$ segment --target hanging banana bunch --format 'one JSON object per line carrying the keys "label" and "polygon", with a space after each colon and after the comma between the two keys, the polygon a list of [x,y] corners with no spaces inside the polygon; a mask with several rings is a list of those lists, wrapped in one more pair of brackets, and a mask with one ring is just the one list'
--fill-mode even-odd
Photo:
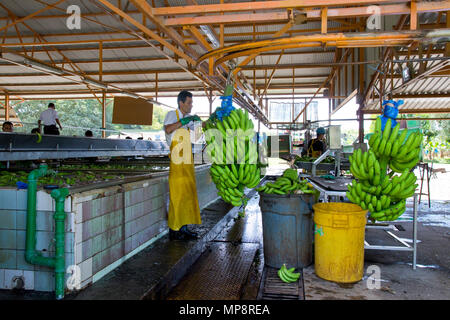
{"label": "hanging banana bunch", "polygon": [[359,205],[365,210],[369,210],[371,220],[394,221],[404,213],[406,206],[406,199],[413,195],[419,184],[415,184],[417,178],[412,171],[419,161],[423,136],[420,132],[412,132],[408,138],[406,128],[400,134],[400,122],[392,129],[391,118],[387,120],[384,130],[382,130],[381,118],[377,117],[375,132],[369,140],[370,149],[366,152],[362,152],[359,148],[350,157],[350,171],[356,179],[348,187],[347,197],[351,202]]}
{"label": "hanging banana bunch", "polygon": [[207,131],[211,129],[217,129],[220,134],[220,139],[216,136],[207,134],[207,142],[208,146],[207,151],[212,163],[210,171],[212,179],[218,189],[218,193],[224,201],[230,203],[234,206],[240,206],[247,203],[248,199],[244,194],[245,187],[254,188],[260,183],[261,177],[261,171],[260,166],[257,162],[258,157],[257,152],[257,145],[253,138],[255,134],[253,122],[249,118],[247,110],[235,109],[231,104],[232,95],[223,97],[222,106],[218,108],[207,122],[205,128]]}

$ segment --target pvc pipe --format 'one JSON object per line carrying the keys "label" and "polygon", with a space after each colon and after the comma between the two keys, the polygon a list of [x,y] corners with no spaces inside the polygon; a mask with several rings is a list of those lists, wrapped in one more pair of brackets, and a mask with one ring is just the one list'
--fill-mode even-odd
{"label": "pvc pipe", "polygon": [[62,299],[64,296],[64,292],[65,284],[64,286],[65,266],[65,224],[66,214],[64,208],[65,198],[69,195],[69,190],[66,188],[62,188],[60,189],[56,189],[51,192],[51,196],[55,199],[56,204],[56,208],[54,216],[55,224],[55,258],[55,289],[56,299]]}
{"label": "pvc pipe", "polygon": [[36,204],[37,186],[37,182],[39,178],[45,176],[48,172],[48,166],[45,164],[41,164],[39,168],[31,171],[28,177],[27,200],[27,217],[26,240],[25,260],[31,264],[36,264],[51,267],[55,267],[55,262],[53,258],[45,257],[44,258],[40,252],[36,250]]}
{"label": "pvc pipe", "polygon": [[39,177],[43,177],[49,173],[47,164],[41,164],[39,168],[32,171],[28,176],[27,207],[27,218],[26,241],[25,259],[28,263],[50,267],[55,269],[55,289],[56,299],[62,299],[64,296],[65,254],[65,222],[66,214],[64,211],[64,205],[65,199],[69,193],[67,188],[52,190],[51,195],[56,200],[56,208],[54,216],[56,232],[55,230],[56,250],[55,257],[43,257],[41,252],[36,249],[36,206],[37,184]]}

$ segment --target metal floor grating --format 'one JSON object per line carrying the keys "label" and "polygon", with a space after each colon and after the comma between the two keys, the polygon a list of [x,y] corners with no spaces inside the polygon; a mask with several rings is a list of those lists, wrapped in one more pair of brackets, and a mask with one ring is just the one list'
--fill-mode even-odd
{"label": "metal floor grating", "polygon": [[301,275],[297,282],[289,283],[285,283],[279,278],[277,273],[278,269],[266,266],[264,269],[262,278],[261,285],[258,295],[258,300],[304,300],[303,274],[302,270],[300,271]]}
{"label": "metal floor grating", "polygon": [[224,228],[222,231],[213,241],[217,242],[248,243],[260,243],[262,240],[262,228],[261,213],[250,210],[247,210],[247,213],[245,217],[230,223],[230,225]]}
{"label": "metal floor grating", "polygon": [[254,259],[256,251],[260,246],[255,243],[243,243],[239,245],[234,245],[227,242],[213,242],[210,247],[191,268],[191,272],[176,286],[166,299],[171,300],[239,300],[241,296],[243,288],[247,279],[250,268]]}

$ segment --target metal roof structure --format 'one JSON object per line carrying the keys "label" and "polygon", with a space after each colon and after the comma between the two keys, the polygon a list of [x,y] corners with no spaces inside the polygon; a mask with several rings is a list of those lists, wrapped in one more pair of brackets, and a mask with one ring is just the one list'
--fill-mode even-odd
{"label": "metal roof structure", "polygon": [[[448,38],[446,42],[437,42],[425,44],[416,42],[407,47],[395,47],[385,48],[382,53],[383,59],[377,66],[365,93],[365,102],[362,112],[367,113],[381,113],[381,99],[402,99],[405,103],[399,107],[399,113],[450,113],[450,54]],[[430,22],[436,25],[443,25],[450,26],[450,15],[448,10],[445,16],[441,13],[426,13],[418,17],[419,22]],[[398,22],[398,26],[410,25],[410,17],[402,16]]]}
{"label": "metal roof structure", "polygon": [[[222,93],[230,74],[235,78],[236,90],[235,101],[263,122],[268,124],[267,96],[302,95],[312,97],[328,96],[337,105],[356,88],[362,93],[366,90],[364,112],[375,112],[377,97],[374,91],[382,80],[385,88],[383,95],[391,88],[397,89],[392,96],[407,96],[412,98],[435,97],[439,94],[449,96],[449,69],[447,65],[409,85],[403,84],[397,70],[389,77],[374,76],[372,83],[365,81],[370,68],[383,69],[395,59],[429,59],[424,70],[424,60],[416,63],[414,67],[423,72],[445,62],[443,58],[449,56],[448,36],[450,32],[450,0],[419,2],[400,0],[282,0],[278,1],[218,0],[81,0],[74,1],[56,0],[2,0],[0,4],[0,99],[17,100],[67,98],[96,98],[101,104],[107,98],[123,94],[142,97],[156,101],[159,97],[176,95],[180,89],[187,89],[198,95],[214,96]],[[369,9],[374,5],[378,6],[380,16],[395,21],[404,21],[399,26],[381,31],[367,30],[367,19],[373,15]],[[395,48],[395,53],[384,55],[385,59],[367,60],[367,50]],[[301,111],[295,118],[295,122],[301,121]],[[5,117],[9,115],[1,103]]]}

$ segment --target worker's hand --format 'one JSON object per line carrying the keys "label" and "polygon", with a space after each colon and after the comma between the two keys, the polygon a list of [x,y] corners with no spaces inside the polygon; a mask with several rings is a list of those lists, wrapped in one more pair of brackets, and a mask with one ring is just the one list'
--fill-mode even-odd
{"label": "worker's hand", "polygon": [[194,117],[192,116],[188,116],[190,117],[185,117],[180,119],[180,121],[183,126],[194,120]]}

